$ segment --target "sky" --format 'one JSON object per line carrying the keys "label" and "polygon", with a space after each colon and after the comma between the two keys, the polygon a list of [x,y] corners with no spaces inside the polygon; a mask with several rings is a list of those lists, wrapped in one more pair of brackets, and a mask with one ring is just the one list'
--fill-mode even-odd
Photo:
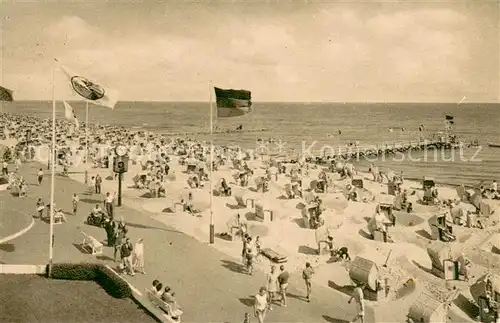
{"label": "sky", "polygon": [[[431,1],[265,1],[261,0],[233,1],[95,1],[75,2],[53,1],[0,1],[1,35],[0,85],[14,90],[16,100],[48,100],[52,99],[53,57],[79,74],[105,87],[117,90],[121,101],[209,101],[211,84],[218,87],[252,90],[253,101],[328,102],[458,102],[465,96],[467,102],[500,102],[500,3],[491,0],[451,1],[447,0]],[[62,73],[56,71],[55,90],[57,99],[74,99]]]}

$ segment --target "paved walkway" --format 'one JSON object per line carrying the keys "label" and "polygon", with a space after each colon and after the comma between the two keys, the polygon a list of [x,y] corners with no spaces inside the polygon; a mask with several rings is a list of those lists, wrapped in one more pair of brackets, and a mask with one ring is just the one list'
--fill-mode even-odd
{"label": "paved walkway", "polygon": [[[138,237],[144,237],[147,275],[125,276],[127,280],[141,291],[150,286],[153,279],[159,279],[163,284],[171,287],[176,293],[178,301],[184,309],[183,322],[241,322],[245,312],[253,312],[251,308],[251,297],[265,281],[265,274],[257,271],[252,277],[242,273],[240,262],[182,233],[172,230],[145,214],[127,207],[116,208],[116,218],[124,217],[129,227],[129,235],[134,243]],[[66,210],[71,210],[71,195],[78,192],[81,202],[78,216],[67,215],[68,223],[55,225],[54,262],[100,262],[112,265],[113,252],[111,248],[106,248],[103,255],[94,257],[79,250],[83,237],[79,232],[82,230],[102,241],[106,237],[103,229],[86,225],[84,221],[93,205],[102,202],[102,197],[97,195],[83,195],[87,188],[83,185],[66,177],[56,175],[56,204]],[[312,303],[306,303],[302,298],[305,289],[300,274],[292,274],[290,283],[288,308],[277,307],[268,315],[267,322],[347,322],[355,316],[355,306],[347,304],[347,296],[321,286],[313,286]],[[16,264],[26,263],[37,264],[47,263],[49,247],[49,225],[37,219],[37,224],[26,234],[10,242],[10,248],[0,248],[0,262]],[[49,204],[50,184],[50,177],[46,176],[40,188],[35,183],[38,164],[25,164],[20,171],[30,185],[28,199],[5,199],[4,204],[14,204],[23,214],[33,214],[35,209],[36,199],[39,195]],[[373,311],[369,308],[367,322],[374,322]]]}
{"label": "paved walkway", "polygon": [[[16,205],[19,201],[18,197],[14,197],[9,190],[4,191],[0,191],[0,242],[1,242],[20,232],[29,228],[32,222],[32,218],[30,214],[19,212],[17,205]],[[15,199],[17,202],[10,201]]]}

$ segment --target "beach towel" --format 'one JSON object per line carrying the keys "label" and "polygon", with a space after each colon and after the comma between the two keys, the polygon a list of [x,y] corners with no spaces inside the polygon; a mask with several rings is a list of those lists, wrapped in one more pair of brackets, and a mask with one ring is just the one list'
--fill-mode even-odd
{"label": "beach towel", "polygon": [[262,254],[268,258],[270,260],[275,263],[282,263],[287,262],[287,257],[280,254],[270,248],[266,248],[261,250]]}

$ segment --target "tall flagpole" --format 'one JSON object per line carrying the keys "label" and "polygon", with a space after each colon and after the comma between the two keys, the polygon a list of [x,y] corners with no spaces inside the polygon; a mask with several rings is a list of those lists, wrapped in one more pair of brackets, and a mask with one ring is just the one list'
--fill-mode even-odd
{"label": "tall flagpole", "polygon": [[214,229],[214,225],[213,208],[212,210],[213,202],[213,149],[214,151],[213,142],[213,110],[212,81],[209,85],[210,97],[210,180],[210,187],[209,191],[210,195],[210,224],[209,231],[210,235],[209,240],[210,244],[214,244],[214,236],[215,234]]}
{"label": "tall flagpole", "polygon": [[53,86],[52,119],[52,131],[51,164],[51,181],[50,204],[50,216],[49,249],[49,256],[48,277],[51,277],[53,257],[53,240],[54,236],[53,229],[54,202],[55,180],[55,166],[56,144],[56,130],[55,119],[56,114],[55,79],[56,65],[54,62],[53,71],[53,78],[52,82]]}
{"label": "tall flagpole", "polygon": [[87,171],[88,163],[88,129],[89,109],[89,105],[88,101],[85,101],[86,106],[86,110],[85,129],[85,176],[84,180],[86,185],[88,182],[88,169]]}

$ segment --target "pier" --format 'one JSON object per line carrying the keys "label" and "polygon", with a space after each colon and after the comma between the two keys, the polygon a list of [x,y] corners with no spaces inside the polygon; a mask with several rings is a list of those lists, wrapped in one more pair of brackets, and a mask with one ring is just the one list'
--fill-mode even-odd
{"label": "pier", "polygon": [[472,142],[454,141],[444,138],[440,138],[438,139],[424,139],[416,141],[405,141],[385,142],[380,144],[366,145],[350,145],[342,147],[323,147],[322,149],[314,151],[314,156],[322,156],[320,157],[315,157],[316,161],[321,162],[322,160],[340,157],[347,159],[348,158],[356,158],[364,156],[373,157],[398,153],[404,153],[410,151],[419,151],[438,149],[449,149],[478,147],[478,142]]}

